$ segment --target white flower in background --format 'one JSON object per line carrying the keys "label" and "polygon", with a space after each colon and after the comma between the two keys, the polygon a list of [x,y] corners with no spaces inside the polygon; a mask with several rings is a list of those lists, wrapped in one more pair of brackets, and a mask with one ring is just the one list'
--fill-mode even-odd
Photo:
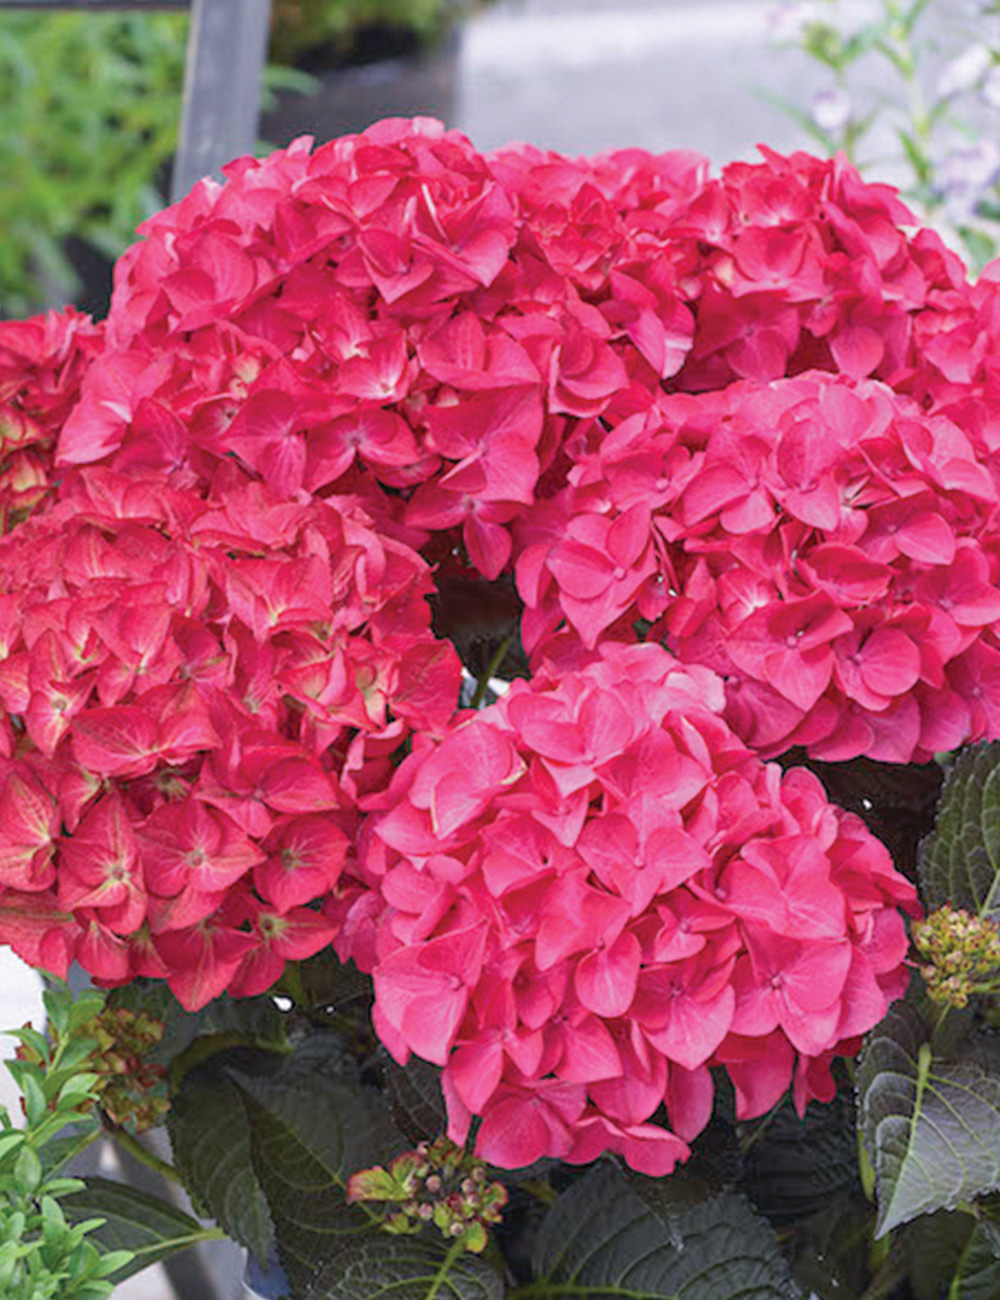
{"label": "white flower in background", "polygon": [[981,94],[983,99],[992,109],[1000,111],[1000,65],[994,64],[986,75],[981,86]]}
{"label": "white flower in background", "polygon": [[830,133],[837,133],[843,130],[851,120],[853,109],[850,98],[846,91],[838,86],[817,93],[812,100],[811,115],[813,120],[821,129]]}
{"label": "white flower in background", "polygon": [[819,6],[812,0],[791,0],[768,10],[766,17],[767,32],[770,39],[780,44],[800,42],[809,27],[824,20],[824,15]]}
{"label": "white flower in background", "polygon": [[984,77],[992,66],[992,57],[988,47],[981,44],[975,44],[968,47],[944,65],[941,69],[937,81],[936,92],[939,100],[944,100],[969,90],[976,86]]}
{"label": "white flower in background", "polygon": [[972,216],[977,202],[985,192],[1000,179],[1000,148],[990,140],[982,140],[953,149],[944,156],[935,169],[935,187],[944,199],[946,213],[953,222],[961,222]]}

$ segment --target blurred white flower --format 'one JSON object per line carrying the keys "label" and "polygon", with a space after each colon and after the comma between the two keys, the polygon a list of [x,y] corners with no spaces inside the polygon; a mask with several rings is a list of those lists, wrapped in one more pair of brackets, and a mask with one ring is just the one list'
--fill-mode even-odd
{"label": "blurred white flower", "polygon": [[769,38],[778,43],[799,43],[810,26],[822,20],[823,15],[814,0],[786,0],[786,2],[775,6],[766,13],[766,25]]}
{"label": "blurred white flower", "polygon": [[981,89],[981,96],[991,108],[1000,111],[1000,65],[994,64],[984,78]]}
{"label": "blurred white flower", "polygon": [[981,44],[975,44],[968,47],[944,65],[941,69],[937,80],[936,91],[939,100],[944,100],[971,89],[980,82],[992,66],[992,57],[988,47]]}
{"label": "blurred white flower", "polygon": [[811,109],[812,120],[824,131],[835,133],[842,131],[850,121],[853,113],[853,107],[849,96],[845,90],[839,87],[819,91],[813,98]]}
{"label": "blurred white flower", "polygon": [[1000,179],[1000,148],[990,140],[982,140],[952,150],[941,159],[935,170],[935,187],[944,199],[947,214],[952,221],[963,221],[970,217],[983,193]]}

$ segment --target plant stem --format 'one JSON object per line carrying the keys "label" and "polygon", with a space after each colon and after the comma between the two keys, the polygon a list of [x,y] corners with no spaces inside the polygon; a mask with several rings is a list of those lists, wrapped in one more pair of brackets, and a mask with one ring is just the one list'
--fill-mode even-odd
{"label": "plant stem", "polygon": [[509,649],[514,635],[510,634],[502,641],[490,660],[485,671],[478,680],[476,689],[471,704],[472,709],[479,708],[482,703],[489,688],[489,681],[494,677]]}
{"label": "plant stem", "polygon": [[174,1167],[168,1162],[157,1156],[124,1129],[106,1124],[106,1130],[120,1147],[138,1161],[170,1182],[181,1185],[181,1179]]}
{"label": "plant stem", "polygon": [[443,1285],[446,1281],[451,1268],[455,1261],[465,1250],[464,1242],[459,1239],[453,1242],[435,1275],[427,1294],[426,1300],[434,1300]]}

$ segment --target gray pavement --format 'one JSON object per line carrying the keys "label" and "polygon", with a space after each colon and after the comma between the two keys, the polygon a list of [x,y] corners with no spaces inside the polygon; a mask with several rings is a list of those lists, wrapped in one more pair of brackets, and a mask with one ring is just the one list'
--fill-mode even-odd
{"label": "gray pavement", "polygon": [[767,95],[808,102],[816,75],[805,57],[792,50],[775,51],[769,44],[767,18],[772,5],[763,0],[629,0],[622,6],[606,0],[504,0],[469,21],[463,39],[457,123],[481,150],[519,139],[572,154],[591,154],[610,148],[637,146],[653,150],[694,149],[719,162],[753,157],[756,143],[763,140],[780,150],[804,146],[808,137]]}

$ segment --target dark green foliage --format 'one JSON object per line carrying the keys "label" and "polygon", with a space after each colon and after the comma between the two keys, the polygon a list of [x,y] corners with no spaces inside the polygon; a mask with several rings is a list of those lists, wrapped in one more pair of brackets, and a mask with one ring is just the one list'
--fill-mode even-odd
{"label": "dark green foliage", "polygon": [[772,1228],[753,1211],[746,1199],[735,1193],[724,1193],[696,1206],[677,1208],[668,1203],[654,1209],[647,1199],[630,1188],[623,1175],[611,1164],[601,1163],[564,1193],[551,1211],[538,1237],[534,1260],[536,1274],[552,1288],[538,1293],[556,1297],[561,1283],[573,1283],[575,1294],[656,1300],[787,1300],[798,1294]]}

